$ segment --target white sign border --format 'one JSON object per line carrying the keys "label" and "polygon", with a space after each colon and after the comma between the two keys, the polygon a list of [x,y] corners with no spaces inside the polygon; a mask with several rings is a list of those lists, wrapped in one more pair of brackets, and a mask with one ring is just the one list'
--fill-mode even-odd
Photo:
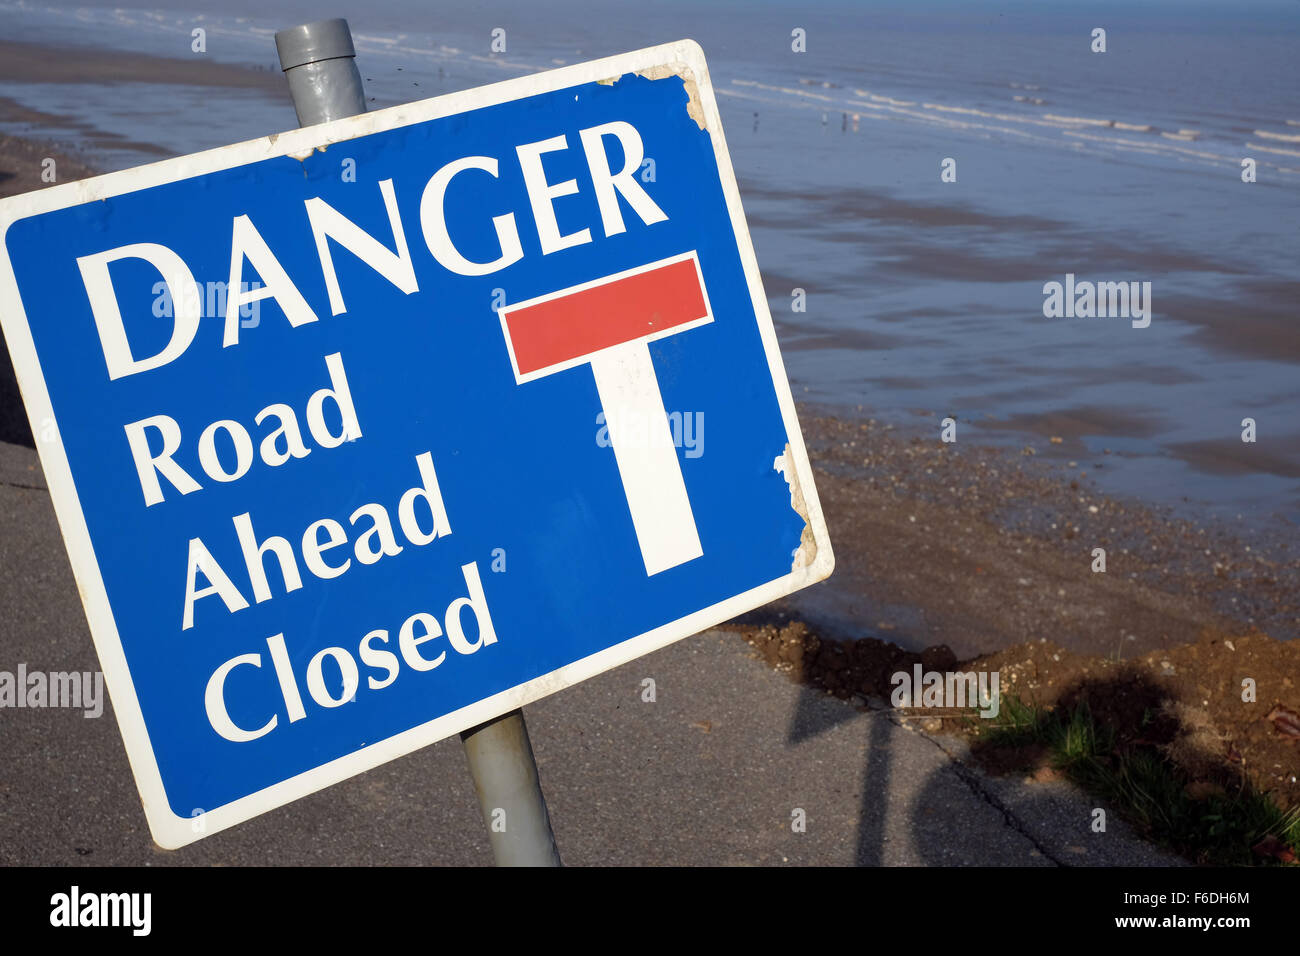
{"label": "white sign border", "polygon": [[36,445],[153,840],[164,849],[177,849],[618,666],[830,576],[834,558],[740,200],[703,51],[694,40],[683,40],[236,144],[0,200],[0,321],[34,433],[40,436],[44,423],[56,419],[3,239],[12,223],[27,217],[277,157],[305,155],[346,140],[544,93],[666,67],[695,81],[705,127],[710,134],[731,221],[790,446],[787,458],[803,497],[816,551],[813,560],[784,576],[529,681],[216,808],[204,808],[201,820],[175,815],[168,802],[63,445],[59,436]]}

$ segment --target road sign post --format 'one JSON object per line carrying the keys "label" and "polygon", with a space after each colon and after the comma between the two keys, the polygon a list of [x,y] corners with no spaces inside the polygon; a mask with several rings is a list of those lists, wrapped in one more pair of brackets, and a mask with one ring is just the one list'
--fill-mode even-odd
{"label": "road sign post", "polygon": [[834,561],[702,51],[685,40],[358,115],[362,93],[344,37],[317,34],[280,43],[292,85],[317,86],[328,108],[296,104],[307,127],[0,201],[0,319],[117,720],[154,840],[176,849],[452,735],[464,734],[488,831],[525,838],[493,849],[549,861],[545,813],[538,788],[522,727],[507,717],[528,704],[826,578]]}
{"label": "road sign post", "polygon": [[274,36],[282,70],[285,74],[300,126],[305,127],[357,115],[366,111],[363,82],[355,62],[355,50],[347,21],[340,17],[305,24],[279,31]]}
{"label": "road sign post", "polygon": [[540,785],[534,756],[521,708],[460,734],[497,866],[559,867],[561,862]]}
{"label": "road sign post", "polygon": [[[502,866],[560,866],[560,862],[522,709],[518,709],[460,733],[496,862]],[[355,63],[355,50],[347,19],[331,18],[277,31],[275,40],[282,69],[286,76],[300,126],[309,126],[360,114],[366,111],[363,83]]]}

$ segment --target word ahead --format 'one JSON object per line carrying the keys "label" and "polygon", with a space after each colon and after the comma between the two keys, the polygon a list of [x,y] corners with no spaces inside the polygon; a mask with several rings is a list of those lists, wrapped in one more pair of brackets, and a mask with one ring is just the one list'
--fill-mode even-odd
{"label": "word ahead", "polygon": [[[687,40],[0,201],[0,315],[106,681],[155,841],[176,848],[506,712],[826,577],[834,563],[730,165],[702,52]],[[204,314],[199,288],[225,287],[225,314]],[[678,440],[682,421],[701,439],[707,418],[710,442]],[[259,322],[239,320],[255,304]]]}

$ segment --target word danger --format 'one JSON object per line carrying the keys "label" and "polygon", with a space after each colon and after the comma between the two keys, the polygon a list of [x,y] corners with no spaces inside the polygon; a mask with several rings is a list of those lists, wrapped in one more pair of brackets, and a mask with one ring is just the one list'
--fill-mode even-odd
{"label": "word danger", "polygon": [[[198,330],[203,300],[191,268],[175,251],[158,243],[138,242],[77,258],[77,263],[87,292],[111,381],[167,365],[186,352]],[[355,256],[406,295],[420,291],[415,263],[391,178],[377,182],[391,234],[382,241],[366,232],[318,196],[304,200],[305,223],[318,256],[332,316],[348,311],[334,263],[331,241]],[[446,270],[460,276],[484,276],[504,269],[525,257],[515,211],[490,216],[499,255],[485,261],[470,260],[461,252],[449,230],[445,212],[447,193],[454,188],[483,195],[484,206],[491,203],[491,190],[484,188],[483,177],[502,178],[501,162],[495,157],[472,155],[444,164],[424,184],[419,205],[419,229],[430,255]],[[627,232],[619,197],[649,226],[669,219],[633,176],[643,162],[644,148],[640,133],[628,122],[614,121],[577,132],[590,175],[603,231],[606,238]],[[250,303],[273,297],[293,328],[314,322],[319,318],[247,213],[232,218],[229,280],[226,284],[223,348],[239,342],[240,312]],[[166,346],[154,355],[137,357],[131,348],[109,265],[124,259],[142,259],[159,271],[172,304],[172,334]],[[554,183],[548,181],[541,157],[570,148],[564,134],[515,147],[513,175],[522,177],[542,255],[593,242],[591,227],[561,234],[555,207],[556,200],[580,193],[576,178]],[[620,170],[612,173],[605,143],[608,137],[620,142],[623,160]],[[247,283],[244,270],[250,265],[261,279],[260,288]]]}

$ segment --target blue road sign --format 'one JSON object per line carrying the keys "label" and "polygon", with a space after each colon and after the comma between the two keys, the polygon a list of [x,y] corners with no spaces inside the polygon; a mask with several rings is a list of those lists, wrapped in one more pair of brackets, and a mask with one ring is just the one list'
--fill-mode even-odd
{"label": "blue road sign", "polygon": [[175,848],[522,705],[828,576],[834,564],[702,56],[695,43],[684,41],[44,190],[1,202],[0,318],[154,840]]}

